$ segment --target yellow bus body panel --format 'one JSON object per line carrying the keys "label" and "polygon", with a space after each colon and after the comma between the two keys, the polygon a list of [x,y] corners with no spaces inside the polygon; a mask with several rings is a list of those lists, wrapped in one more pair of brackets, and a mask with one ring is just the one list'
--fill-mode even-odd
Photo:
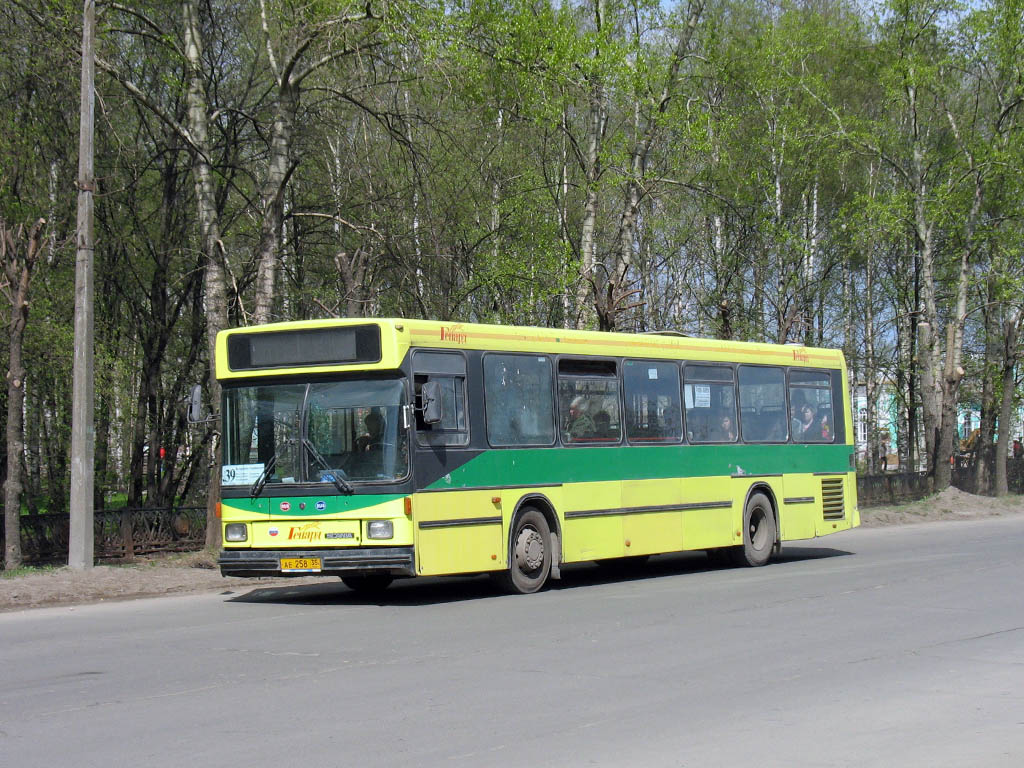
{"label": "yellow bus body panel", "polygon": [[601,513],[621,507],[621,482],[612,482],[578,483],[569,484],[561,488],[562,505],[559,510],[563,520],[564,532],[563,559],[567,563],[625,556],[621,515]]}
{"label": "yellow bus body panel", "polygon": [[419,575],[472,573],[507,567],[507,558],[504,552],[507,535],[507,521],[503,516],[500,503],[496,504],[491,499],[501,494],[489,490],[470,491],[441,491],[416,494],[413,499],[415,530],[416,568]]}

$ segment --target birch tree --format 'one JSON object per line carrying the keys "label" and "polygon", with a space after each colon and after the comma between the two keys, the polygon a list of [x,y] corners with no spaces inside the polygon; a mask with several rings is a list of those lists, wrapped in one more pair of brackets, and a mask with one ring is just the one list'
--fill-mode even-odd
{"label": "birch tree", "polygon": [[23,226],[10,227],[0,218],[0,261],[5,279],[2,290],[10,305],[9,326],[9,357],[6,375],[7,385],[7,413],[6,436],[7,467],[5,487],[4,512],[5,543],[4,560],[6,570],[13,570],[21,566],[22,558],[20,536],[22,473],[24,458],[23,409],[24,405],[26,372],[22,356],[25,331],[29,314],[29,292],[32,276],[40,253],[45,220],[39,219],[26,234]]}

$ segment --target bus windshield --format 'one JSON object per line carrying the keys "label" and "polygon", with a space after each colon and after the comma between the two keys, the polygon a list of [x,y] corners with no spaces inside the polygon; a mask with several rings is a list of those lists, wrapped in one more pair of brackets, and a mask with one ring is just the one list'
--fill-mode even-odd
{"label": "bus windshield", "polygon": [[222,484],[226,486],[254,486],[279,483],[328,484],[346,493],[352,482],[393,482],[408,475],[407,429],[403,415],[407,400],[405,383],[397,378],[323,382],[271,384],[225,388],[223,418],[225,436]]}

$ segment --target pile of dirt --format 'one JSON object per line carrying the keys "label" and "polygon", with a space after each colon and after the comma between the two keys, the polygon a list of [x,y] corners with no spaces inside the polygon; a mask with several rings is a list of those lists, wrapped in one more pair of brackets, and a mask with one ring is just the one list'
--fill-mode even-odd
{"label": "pile of dirt", "polygon": [[[128,565],[100,566],[84,571],[77,571],[67,568],[31,569],[0,577],[0,611],[12,611],[43,606],[81,604],[141,597],[211,591],[229,592],[253,587],[297,582],[293,579],[272,578],[265,579],[221,577],[212,554],[201,552],[188,554],[149,557]],[[903,505],[861,509],[862,526],[876,527],[947,520],[967,520],[1024,513],[1024,495],[995,498],[971,495],[950,487],[938,495]],[[301,579],[305,583],[315,583],[315,577]]]}
{"label": "pile of dirt", "polygon": [[860,509],[863,527],[876,527],[948,520],[978,519],[1024,513],[1024,496],[1011,495],[997,498],[966,493],[950,486],[940,493],[921,500],[900,505],[865,508]]}

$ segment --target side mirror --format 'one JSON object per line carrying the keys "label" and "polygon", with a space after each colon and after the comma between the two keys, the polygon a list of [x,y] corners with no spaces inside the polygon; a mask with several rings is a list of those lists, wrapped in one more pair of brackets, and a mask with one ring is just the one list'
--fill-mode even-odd
{"label": "side mirror", "polygon": [[197,384],[192,387],[188,403],[187,418],[188,422],[193,424],[208,421],[203,411],[202,404],[202,389],[201,385]]}
{"label": "side mirror", "polygon": [[439,382],[433,381],[428,381],[422,385],[420,393],[421,402],[422,420],[426,424],[436,424],[441,422],[443,418],[443,409],[441,395],[441,388]]}

